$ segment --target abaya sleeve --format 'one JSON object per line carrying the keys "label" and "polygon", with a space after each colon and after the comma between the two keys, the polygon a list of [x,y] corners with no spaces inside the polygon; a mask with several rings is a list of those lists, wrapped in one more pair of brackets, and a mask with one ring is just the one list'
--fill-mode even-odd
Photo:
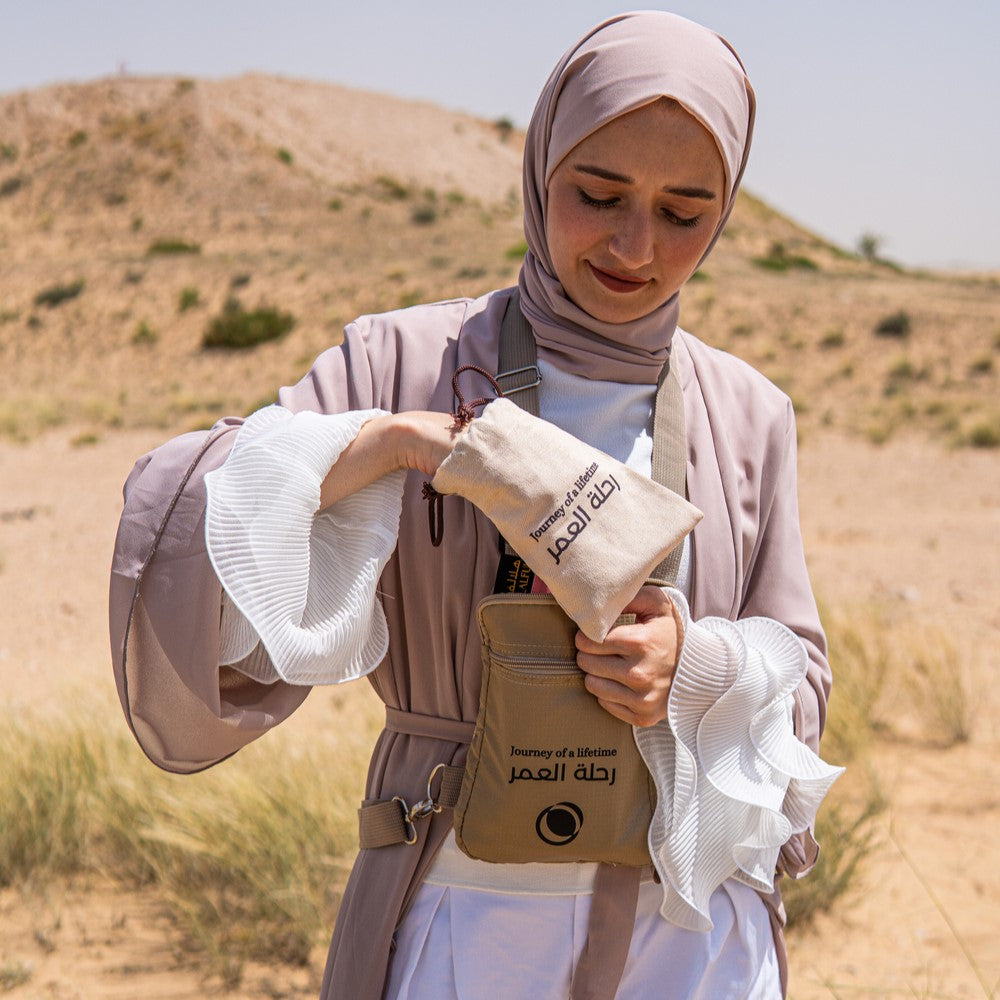
{"label": "abaya sleeve", "polygon": [[[219,643],[222,590],[207,553],[205,539],[206,475],[226,461],[242,420],[228,417],[207,431],[181,435],[140,459],[125,483],[123,508],[112,564],[109,611],[112,654],[120,702],[137,741],[153,762],[176,773],[198,771],[227,757],[290,715],[305,700],[309,687],[256,681],[249,675],[267,673],[256,669],[240,670],[240,664],[220,667]],[[309,409],[332,413],[371,407],[373,396],[386,390],[373,375],[364,324],[351,324],[343,344],[324,353],[301,383],[278,394],[281,405],[295,412]],[[394,371],[392,344],[381,347],[389,372]]]}

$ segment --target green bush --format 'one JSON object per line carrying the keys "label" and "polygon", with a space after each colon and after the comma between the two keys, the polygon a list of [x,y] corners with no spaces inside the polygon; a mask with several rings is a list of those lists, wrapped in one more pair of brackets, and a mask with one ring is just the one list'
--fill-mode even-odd
{"label": "green bush", "polygon": [[411,213],[411,221],[419,225],[428,225],[434,223],[437,218],[437,209],[435,205],[429,202],[424,202],[414,207]]}
{"label": "green bush", "polygon": [[494,125],[501,142],[506,142],[512,133],[514,128],[514,123],[508,116],[503,116],[495,120]]}
{"label": "green bush", "polygon": [[526,242],[523,240],[518,243],[513,245],[506,250],[504,255],[507,259],[514,260],[519,260],[523,258],[528,249]]}
{"label": "green bush", "polygon": [[221,314],[211,321],[202,338],[202,346],[209,349],[220,349],[237,350],[250,348],[262,343],[283,338],[293,327],[296,319],[290,314],[281,312],[271,307],[263,306],[253,310],[247,310],[235,299],[229,299]]}
{"label": "green bush", "polygon": [[178,301],[178,312],[182,313],[200,304],[200,294],[198,289],[194,287],[188,286],[181,290]]}
{"label": "green bush", "polygon": [[131,338],[131,343],[138,346],[155,344],[159,337],[144,319],[136,325]]}
{"label": "green bush", "polygon": [[19,175],[5,179],[0,185],[0,197],[6,197],[14,194],[27,184],[27,179]]}
{"label": "green bush", "polygon": [[375,178],[375,184],[378,194],[383,197],[393,200],[406,200],[410,195],[410,189],[405,185],[395,178],[389,175],[381,175]]}
{"label": "green bush", "polygon": [[50,286],[37,293],[34,299],[35,306],[44,305],[53,308],[80,295],[86,285],[81,278],[67,284],[58,284]]}
{"label": "green bush", "polygon": [[876,325],[874,331],[876,336],[905,339],[911,333],[911,321],[908,313],[904,309],[883,317]]}
{"label": "green bush", "polygon": [[68,146],[71,148],[76,148],[84,144],[88,141],[89,137],[88,133],[84,130],[80,129],[72,133],[68,141]]}
{"label": "green bush", "polygon": [[789,254],[783,243],[775,242],[770,245],[768,254],[764,256],[753,258],[754,265],[781,273],[793,269],[797,269],[814,271],[818,270],[818,265],[811,259],[803,255]]}
{"label": "green bush", "polygon": [[183,240],[174,238],[168,238],[155,241],[146,250],[146,256],[161,255],[192,254],[197,254],[201,252],[201,245],[194,243],[189,243]]}
{"label": "green bush", "polygon": [[973,426],[966,434],[964,443],[976,448],[991,449],[1000,447],[1000,426],[994,421],[983,421]]}
{"label": "green bush", "polygon": [[276,151],[277,158],[283,163],[290,166],[294,160],[293,154],[287,148],[278,148]]}

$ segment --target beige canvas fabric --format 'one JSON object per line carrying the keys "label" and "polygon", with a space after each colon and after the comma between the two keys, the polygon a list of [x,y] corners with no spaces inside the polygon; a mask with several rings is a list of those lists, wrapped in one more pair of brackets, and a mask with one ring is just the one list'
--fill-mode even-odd
{"label": "beige canvas fabric", "polygon": [[504,538],[546,584],[562,608],[587,636],[601,642],[622,610],[639,590],[651,572],[701,519],[701,512],[679,495],[541,419],[528,414],[511,401],[503,398],[492,401],[461,437],[433,479],[433,487],[442,494],[460,494],[478,507],[499,529]]}
{"label": "beige canvas fabric", "polygon": [[607,713],[585,687],[585,676],[576,664],[575,625],[548,594],[493,594],[481,601],[476,613],[483,639],[483,680],[480,706],[454,822],[457,846],[472,858],[501,863],[596,861],[634,866],[651,866],[647,837],[657,796],[650,774],[637,748],[631,725]]}

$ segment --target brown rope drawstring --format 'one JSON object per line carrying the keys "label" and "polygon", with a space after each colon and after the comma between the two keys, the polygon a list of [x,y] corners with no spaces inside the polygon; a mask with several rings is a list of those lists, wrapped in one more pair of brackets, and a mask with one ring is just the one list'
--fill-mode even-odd
{"label": "brown rope drawstring", "polygon": [[443,495],[434,489],[429,481],[424,481],[422,488],[422,499],[429,501],[428,512],[430,537],[433,546],[437,547],[442,543],[444,530]]}
{"label": "brown rope drawstring", "polygon": [[[470,364],[458,367],[452,379],[453,390],[457,403],[454,413],[454,431],[459,431],[470,423],[475,417],[475,409],[488,403],[494,398],[504,395],[495,377],[481,366]],[[430,536],[433,547],[440,546],[444,533],[443,495],[437,492],[429,481],[425,481],[422,487],[422,497],[429,502],[428,512]],[[467,403],[459,385],[459,376],[466,371],[474,371],[487,379],[495,392],[495,397],[480,397]]]}

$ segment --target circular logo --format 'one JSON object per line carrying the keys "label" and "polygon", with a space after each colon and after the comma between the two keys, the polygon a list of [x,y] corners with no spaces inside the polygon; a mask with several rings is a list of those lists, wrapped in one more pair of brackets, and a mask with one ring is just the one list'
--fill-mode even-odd
{"label": "circular logo", "polygon": [[570,843],[578,836],[583,824],[583,813],[579,806],[570,802],[561,802],[543,809],[536,819],[536,833],[542,841],[552,846],[562,846]]}

